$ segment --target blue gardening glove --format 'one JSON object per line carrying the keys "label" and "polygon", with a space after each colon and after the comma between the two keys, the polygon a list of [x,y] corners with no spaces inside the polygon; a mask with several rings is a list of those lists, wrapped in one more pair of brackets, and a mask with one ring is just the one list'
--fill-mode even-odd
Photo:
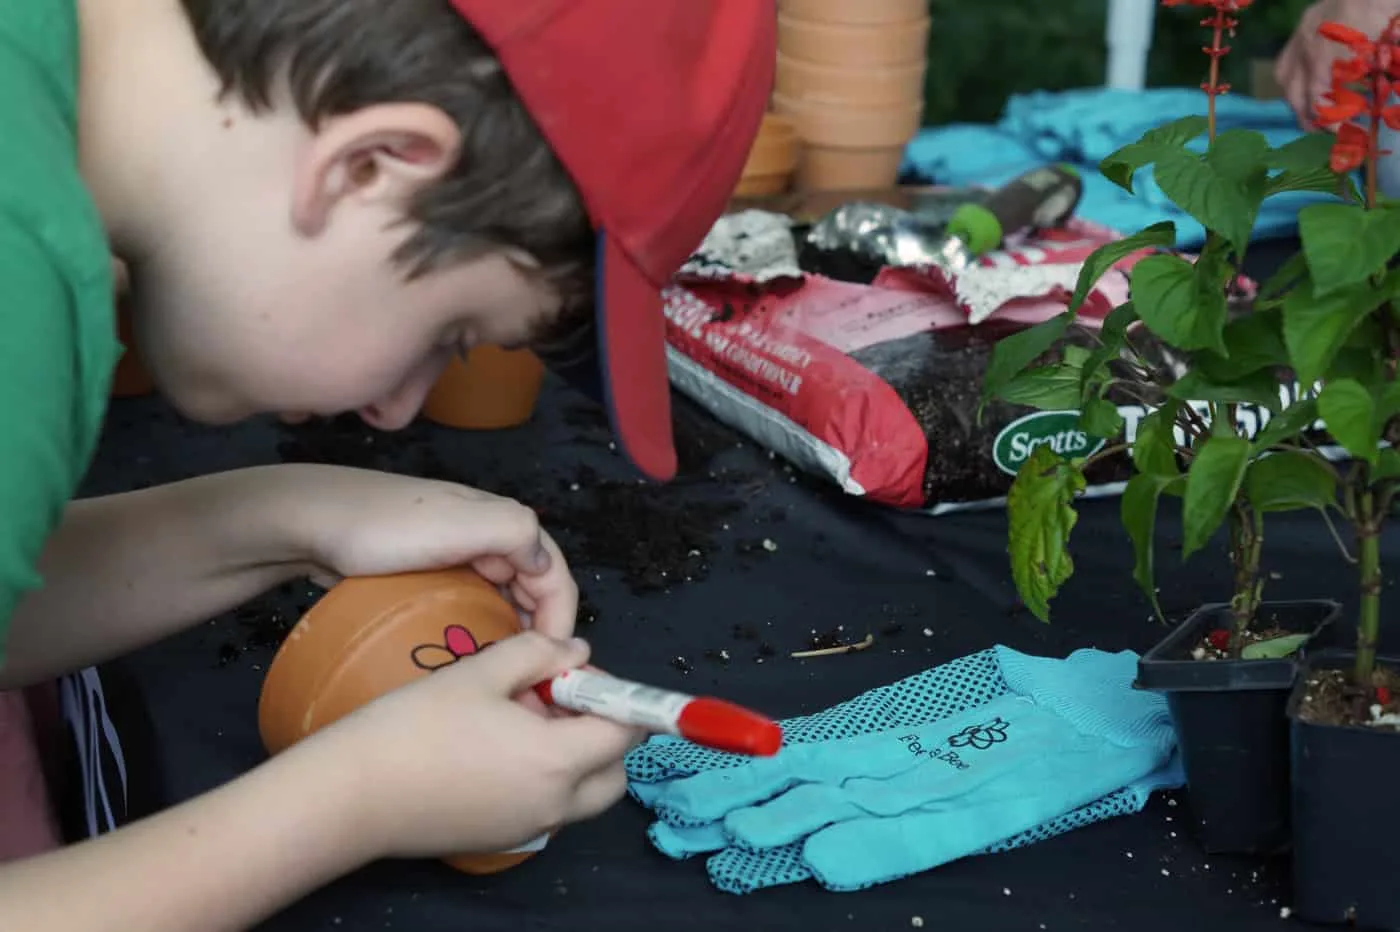
{"label": "blue gardening glove", "polygon": [[[654,845],[673,857],[717,851],[706,864],[717,887],[737,893],[815,877],[831,889],[852,889],[932,867],[964,855],[1018,847],[1093,822],[1140,809],[1154,788],[1181,783],[1178,767],[1161,765],[1171,757],[1172,739],[1160,698],[1131,691],[1135,657],[1082,651],[1066,661],[1033,658],[1000,648],[962,659],[870,693],[821,714],[785,724],[789,746],[777,758],[757,760],[710,754],[683,742],[651,741],[629,759],[633,796],[657,809],[662,819],[649,831]],[[821,742],[827,734],[851,735],[880,724],[897,726],[886,733]],[[693,779],[665,779],[689,773]]]}

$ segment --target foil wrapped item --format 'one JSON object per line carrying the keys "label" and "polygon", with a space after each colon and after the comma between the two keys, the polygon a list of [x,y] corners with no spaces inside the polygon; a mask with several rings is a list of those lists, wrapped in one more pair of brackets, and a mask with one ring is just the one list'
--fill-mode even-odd
{"label": "foil wrapped item", "polygon": [[910,210],[876,202],[857,201],[846,204],[830,212],[812,225],[805,238],[809,247],[824,251],[847,251],[888,267],[903,268],[935,264],[955,272],[966,266],[971,258],[961,244],[945,237],[946,226],[959,206],[984,200],[987,192],[965,189],[951,189],[947,191],[920,193]]}

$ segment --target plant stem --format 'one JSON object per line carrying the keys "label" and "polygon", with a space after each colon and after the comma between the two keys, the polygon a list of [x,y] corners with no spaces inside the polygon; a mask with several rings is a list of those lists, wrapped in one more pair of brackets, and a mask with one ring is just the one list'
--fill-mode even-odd
{"label": "plant stem", "polygon": [[1260,568],[1263,539],[1263,516],[1243,502],[1237,502],[1229,513],[1230,560],[1235,571],[1234,591],[1231,600],[1231,633],[1229,651],[1231,658],[1238,658],[1243,647],[1244,636],[1254,619],[1262,597],[1263,583]]}
{"label": "plant stem", "polygon": [[1217,10],[1211,21],[1212,31],[1212,43],[1209,52],[1210,62],[1207,92],[1208,100],[1208,139],[1212,144],[1216,137],[1216,101],[1219,78],[1219,63],[1225,16],[1223,12]]}
{"label": "plant stem", "polygon": [[1380,564],[1380,531],[1381,515],[1376,514],[1374,494],[1368,484],[1359,496],[1357,530],[1360,571],[1360,607],[1354,681],[1358,687],[1369,691],[1372,682],[1378,639],[1382,582]]}
{"label": "plant stem", "polygon": [[1376,206],[1378,191],[1378,161],[1380,121],[1374,114],[1370,119],[1368,157],[1366,161],[1366,209],[1372,209]]}

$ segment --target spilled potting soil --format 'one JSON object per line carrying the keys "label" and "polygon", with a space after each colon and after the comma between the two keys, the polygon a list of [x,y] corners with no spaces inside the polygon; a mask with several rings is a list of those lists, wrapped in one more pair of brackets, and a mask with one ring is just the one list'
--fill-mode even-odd
{"label": "spilled potting soil", "polygon": [[[682,401],[675,408],[675,430],[679,467],[677,479],[665,484],[605,478],[595,469],[581,466],[568,475],[491,481],[474,474],[480,464],[456,465],[445,460],[434,440],[441,430],[421,421],[392,435],[371,429],[354,414],[281,428],[278,456],[283,462],[313,462],[380,470],[475,485],[517,499],[536,509],[543,525],[560,544],[583,590],[578,621],[580,628],[597,622],[600,612],[588,594],[589,583],[607,575],[619,578],[636,595],[662,593],[706,578],[717,555],[728,551],[742,568],[770,558],[778,546],[737,522],[756,523],[743,512],[768,479],[715,464],[718,454],[741,443],[737,435],[701,411]],[[242,636],[219,645],[218,664],[233,663],[244,653],[274,651],[300,615],[314,602],[319,590],[303,585],[282,587],[234,614]],[[578,443],[611,447],[611,432],[601,411],[580,406],[565,413],[564,421]],[[775,655],[773,647],[759,644],[736,655]],[[766,524],[781,520],[783,513],[771,510],[757,518]]]}

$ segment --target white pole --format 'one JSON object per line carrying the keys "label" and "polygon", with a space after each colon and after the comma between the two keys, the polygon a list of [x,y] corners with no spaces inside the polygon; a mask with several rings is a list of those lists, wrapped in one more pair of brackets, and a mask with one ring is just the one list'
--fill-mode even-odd
{"label": "white pole", "polygon": [[1107,51],[1107,71],[1105,83],[1108,88],[1137,91],[1145,88],[1147,62],[1152,43],[1156,4],[1155,0],[1108,0],[1106,39]]}

